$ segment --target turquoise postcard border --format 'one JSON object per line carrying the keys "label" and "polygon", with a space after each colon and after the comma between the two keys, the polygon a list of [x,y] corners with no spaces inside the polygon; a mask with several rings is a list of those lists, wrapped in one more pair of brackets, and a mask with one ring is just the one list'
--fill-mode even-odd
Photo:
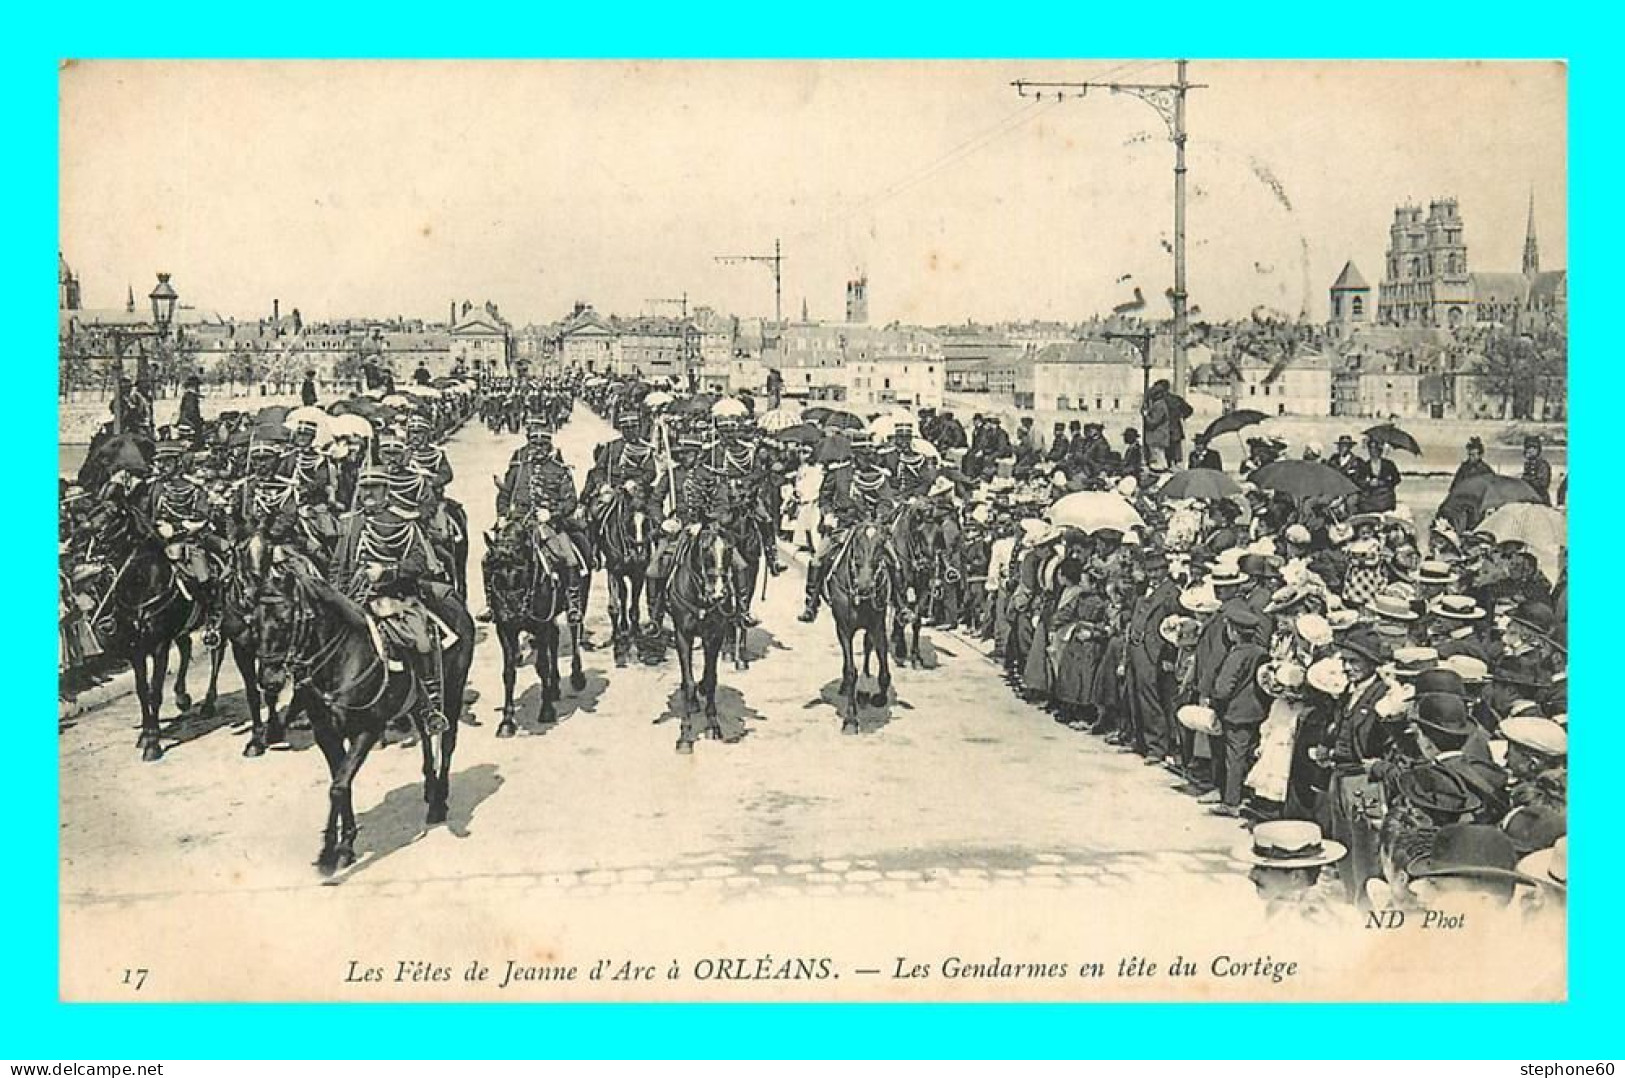
{"label": "turquoise postcard border", "polygon": [[[1606,560],[1619,535],[1611,498],[1609,369],[1616,361],[1600,271],[1617,247],[1617,39],[1603,5],[1337,5],[931,4],[912,9],[867,5],[508,5],[390,4],[364,9],[301,2],[259,6],[183,3],[79,4],[10,10],[1,68],[12,148],[6,184],[12,245],[4,270],[8,301],[20,316],[7,367],[10,526],[0,530],[11,616],[4,620],[10,708],[3,718],[12,747],[5,896],[11,945],[0,949],[0,1055],[16,1059],[304,1057],[709,1056],[1354,1056],[1579,1058],[1618,1051],[1619,756],[1605,675],[1620,619]],[[1301,1005],[1287,1018],[1255,1005],[777,1005],[379,1005],[283,1006],[243,1005],[62,1005],[57,1002],[55,641],[54,616],[56,413],[52,287],[56,262],[56,67],[60,57],[562,56],[577,57],[1135,57],[1174,54],[1198,57],[1568,58],[1570,66],[1571,437],[1585,466],[1574,471],[1572,650],[1574,738],[1570,1003],[1561,1005],[1441,1006]]]}

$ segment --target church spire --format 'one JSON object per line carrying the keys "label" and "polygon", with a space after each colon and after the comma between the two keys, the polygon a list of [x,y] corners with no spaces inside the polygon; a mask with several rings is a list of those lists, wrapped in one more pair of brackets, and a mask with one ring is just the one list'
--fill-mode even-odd
{"label": "church spire", "polygon": [[136,309],[135,300],[133,293],[133,286],[127,286],[128,291],[127,296],[127,304],[126,309],[127,313],[134,313]]}
{"label": "church spire", "polygon": [[1523,274],[1531,277],[1539,273],[1539,261],[1538,244],[1535,225],[1533,191],[1531,187],[1529,202],[1526,236],[1523,254]]}

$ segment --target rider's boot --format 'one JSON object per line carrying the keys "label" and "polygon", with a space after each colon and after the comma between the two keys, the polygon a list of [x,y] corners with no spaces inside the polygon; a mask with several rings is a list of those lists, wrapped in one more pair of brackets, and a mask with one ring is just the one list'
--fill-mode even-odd
{"label": "rider's boot", "polygon": [[777,536],[768,529],[764,529],[763,552],[767,570],[771,576],[776,577],[782,574],[786,570],[780,560],[777,545]]}
{"label": "rider's boot", "polygon": [[423,721],[428,735],[438,735],[446,732],[451,724],[444,710],[444,703],[439,654],[420,655],[419,675],[424,699]]}
{"label": "rider's boot", "polygon": [[805,597],[805,608],[798,616],[798,620],[809,624],[816,619],[819,608],[822,583],[816,560],[809,564]]}

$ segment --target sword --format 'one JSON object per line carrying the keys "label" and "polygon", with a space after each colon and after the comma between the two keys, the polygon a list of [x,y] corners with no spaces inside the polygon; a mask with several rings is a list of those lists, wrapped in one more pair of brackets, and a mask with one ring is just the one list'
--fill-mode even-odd
{"label": "sword", "polygon": [[100,618],[107,602],[111,598],[133,558],[134,554],[133,550],[127,556],[110,586],[99,603],[90,620],[90,624],[94,625]]}

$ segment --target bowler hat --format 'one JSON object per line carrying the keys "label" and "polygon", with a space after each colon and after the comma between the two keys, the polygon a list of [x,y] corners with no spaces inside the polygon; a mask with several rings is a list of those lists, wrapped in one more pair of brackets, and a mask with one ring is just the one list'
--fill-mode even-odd
{"label": "bowler hat", "polygon": [[1460,696],[1435,692],[1419,695],[1416,702],[1416,722],[1430,731],[1463,738],[1471,734],[1475,727],[1467,712],[1465,702]]}
{"label": "bowler hat", "polygon": [[1276,562],[1272,557],[1261,554],[1251,553],[1242,555],[1238,562],[1238,569],[1243,573],[1253,577],[1261,577],[1270,575],[1276,571]]}
{"label": "bowler hat", "polygon": [[1556,624],[1555,610],[1547,603],[1537,600],[1525,600],[1519,604],[1514,612],[1509,616],[1512,621],[1534,630],[1543,635],[1550,635]]}
{"label": "bowler hat", "polygon": [[1226,620],[1233,626],[1249,634],[1255,634],[1266,626],[1267,621],[1264,616],[1243,603],[1236,602],[1226,605],[1224,612]]}
{"label": "bowler hat", "polygon": [[1434,835],[1431,850],[1412,861],[1407,867],[1407,873],[1411,878],[1448,877],[1468,877],[1514,882],[1529,882],[1530,878],[1516,871],[1517,856],[1512,841],[1496,827],[1489,824],[1451,824],[1442,828]]}
{"label": "bowler hat", "polygon": [[1492,680],[1499,683],[1527,687],[1546,687],[1550,680],[1543,676],[1533,658],[1526,655],[1514,655],[1503,658],[1495,667],[1492,674]]}
{"label": "bowler hat", "polygon": [[1456,774],[1438,765],[1428,764],[1402,772],[1395,783],[1400,796],[1416,807],[1426,811],[1458,816],[1475,811],[1483,805],[1481,801]]}
{"label": "bowler hat", "polygon": [[1415,691],[1419,697],[1430,694],[1443,694],[1459,697],[1465,697],[1466,691],[1464,680],[1460,674],[1441,661],[1441,665],[1418,674],[1414,682]]}
{"label": "bowler hat", "polygon": [[1387,661],[1389,654],[1389,647],[1370,626],[1356,626],[1337,640],[1338,647],[1351,652],[1379,665]]}

